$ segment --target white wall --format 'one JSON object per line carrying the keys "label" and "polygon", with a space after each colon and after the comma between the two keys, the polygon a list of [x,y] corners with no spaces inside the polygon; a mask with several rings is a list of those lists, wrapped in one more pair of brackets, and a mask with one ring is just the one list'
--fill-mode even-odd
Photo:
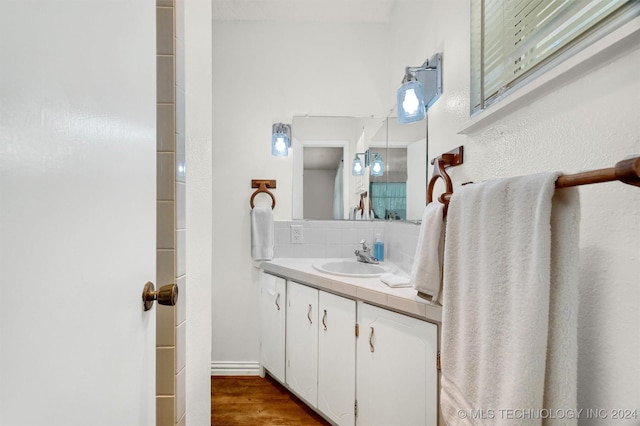
{"label": "white wall", "polygon": [[[429,112],[429,159],[462,144],[465,148],[465,165],[449,170],[455,184],[557,169],[568,173],[611,166],[625,156],[640,155],[640,110],[636,105],[640,95],[640,80],[636,75],[640,56],[638,45],[582,74],[567,79],[562,85],[533,97],[497,121],[466,135],[458,133],[469,118],[469,2],[430,1],[426,2],[401,2],[396,14],[395,42],[382,39],[383,27],[353,25],[346,26],[288,25],[285,32],[267,24],[214,24],[214,135],[214,206],[213,361],[258,361],[257,280],[249,256],[248,198],[250,178],[278,178],[276,220],[289,219],[291,160],[270,158],[268,147],[269,130],[273,121],[286,121],[295,114],[359,115],[386,111],[406,65],[418,65],[437,51],[444,55],[443,95]],[[580,188],[582,203],[579,335],[579,405],[584,408],[640,408],[640,343],[639,328],[640,224],[640,190],[617,182]],[[380,63],[384,78],[354,78],[371,61]],[[239,107],[238,95],[250,96],[253,101],[246,109]],[[408,28],[418,28],[421,34],[406,44]],[[364,45],[356,49],[348,42],[358,39]],[[390,48],[384,56],[372,47]],[[597,424],[596,419],[583,419],[580,424]],[[277,59],[283,64],[280,69],[272,62]],[[346,81],[354,87],[346,91]]]}
{"label": "white wall", "polygon": [[[429,153],[430,159],[463,143],[465,147],[464,165],[449,170],[454,184],[545,171],[559,170],[567,173],[609,167],[627,156],[640,155],[640,110],[637,105],[640,94],[640,81],[637,70],[640,59],[638,37],[632,48],[607,61],[586,74],[572,77],[558,87],[526,101],[524,106],[513,110],[503,118],[466,136],[457,133],[469,118],[469,11],[458,2],[453,6],[442,1],[433,3],[433,12],[424,15],[424,25],[431,33],[424,43],[424,52],[443,52],[444,94],[429,112]],[[640,308],[640,288],[638,280],[640,273],[640,189],[620,183],[608,183],[580,188],[582,207],[580,262],[578,401],[581,408],[640,408]],[[580,424],[598,424],[598,420],[582,418]],[[620,424],[638,424],[634,420]]]}
{"label": "white wall", "polygon": [[185,149],[187,171],[186,206],[187,235],[186,240],[186,268],[188,272],[188,292],[181,293],[179,297],[187,297],[186,315],[188,326],[186,330],[186,372],[185,385],[186,395],[186,424],[193,425],[209,424],[211,415],[210,396],[211,309],[212,253],[212,129],[211,120],[212,112],[211,9],[211,2],[207,0],[176,0],[176,34],[184,35],[184,39],[178,38],[175,43],[183,44],[176,50],[185,54],[184,58],[177,58],[177,65],[184,64],[185,70],[176,75],[185,75],[185,82],[180,82],[185,89],[185,123]]}
{"label": "white wall", "polygon": [[[384,115],[390,107],[383,94],[389,66],[385,56],[389,44],[386,24],[340,24],[249,22],[214,22],[213,27],[213,259],[212,360],[217,364],[229,362],[236,366],[249,362],[249,368],[257,366],[258,356],[258,279],[250,255],[249,199],[253,191],[250,186],[251,179],[277,179],[277,187],[273,192],[278,202],[274,212],[276,220],[291,219],[292,156],[282,158],[272,157],[270,153],[271,126],[275,122],[291,123],[293,115],[343,115],[347,116]],[[257,196],[255,204],[270,203],[266,196]]]}

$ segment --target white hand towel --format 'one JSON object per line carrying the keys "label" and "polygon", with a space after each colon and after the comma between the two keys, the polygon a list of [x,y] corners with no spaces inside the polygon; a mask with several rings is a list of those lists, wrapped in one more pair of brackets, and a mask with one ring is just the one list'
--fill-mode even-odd
{"label": "white hand towel", "polygon": [[254,260],[272,260],[274,253],[274,224],[272,208],[268,206],[256,206],[251,211],[251,253]]}
{"label": "white hand towel", "polygon": [[390,287],[394,288],[411,287],[410,278],[402,273],[388,273],[387,274],[383,274],[380,278],[382,282],[386,284]]}
{"label": "white hand towel", "polygon": [[[556,410],[576,409],[577,323],[577,270],[579,203],[576,189],[566,189],[552,200],[557,173],[544,173],[535,175],[491,181],[461,187],[452,195],[447,216],[443,292],[441,409],[447,425],[478,424],[507,424],[542,425],[542,409]],[[516,419],[508,418],[507,410],[526,410],[531,415]],[[578,420],[565,418],[557,420],[563,424],[576,424]]]}
{"label": "white hand towel", "polygon": [[410,277],[412,286],[419,292],[432,296],[432,300],[438,300],[440,292],[442,280],[442,253],[443,233],[444,229],[443,222],[443,204],[436,202],[431,202],[424,209],[418,240]]}

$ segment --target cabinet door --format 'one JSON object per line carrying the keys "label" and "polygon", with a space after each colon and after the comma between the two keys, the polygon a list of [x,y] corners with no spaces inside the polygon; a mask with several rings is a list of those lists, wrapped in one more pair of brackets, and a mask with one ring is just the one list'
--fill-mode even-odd
{"label": "cabinet door", "polygon": [[287,285],[286,348],[286,381],[290,389],[312,406],[317,408],[318,350],[318,290],[288,280]]}
{"label": "cabinet door", "polygon": [[284,279],[262,272],[260,275],[260,334],[261,338],[260,351],[260,357],[261,367],[269,371],[272,376],[284,384],[285,378],[285,342],[286,282]]}
{"label": "cabinet door", "polygon": [[355,379],[356,347],[355,327],[356,321],[356,302],[346,298],[320,291],[319,296],[319,308],[318,313],[320,317],[319,326],[318,395],[318,409],[338,425],[354,425],[355,421],[354,405],[355,399]]}
{"label": "cabinet door", "polygon": [[437,426],[437,369],[436,365],[437,345],[437,328],[434,324],[361,303],[358,306],[360,330],[357,346],[357,393],[358,409],[357,424],[369,426],[379,425],[383,426],[395,424],[407,426],[414,425]]}

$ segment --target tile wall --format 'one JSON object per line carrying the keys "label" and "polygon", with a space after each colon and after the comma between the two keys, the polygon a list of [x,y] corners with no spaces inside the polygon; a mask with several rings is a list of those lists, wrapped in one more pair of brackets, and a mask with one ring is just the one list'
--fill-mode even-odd
{"label": "tile wall", "polygon": [[[366,240],[369,245],[373,244],[376,234],[380,234],[385,244],[385,260],[392,262],[405,272],[410,273],[417,243],[420,226],[414,223],[382,221],[322,221],[307,220],[303,221],[275,221],[275,240],[274,257],[286,258],[355,258],[354,252],[360,245],[360,240]],[[299,225],[303,227],[303,244],[293,244],[291,240],[291,225]]]}
{"label": "tile wall", "polygon": [[156,333],[156,405],[158,426],[186,425],[185,408],[185,359],[186,335],[185,306],[186,296],[185,241],[186,234],[185,219],[185,179],[184,74],[181,67],[184,42],[180,2],[172,0],[156,0],[157,56],[157,269],[156,273],[157,287],[171,283],[177,283],[179,291],[178,304],[174,307],[156,305],[157,326]]}

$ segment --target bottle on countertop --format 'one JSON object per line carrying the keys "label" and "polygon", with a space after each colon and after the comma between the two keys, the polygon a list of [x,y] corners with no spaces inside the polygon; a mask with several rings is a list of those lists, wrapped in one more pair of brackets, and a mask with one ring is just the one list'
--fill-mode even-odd
{"label": "bottle on countertop", "polygon": [[376,234],[374,243],[373,256],[379,261],[384,261],[384,243],[382,239],[380,234]]}

